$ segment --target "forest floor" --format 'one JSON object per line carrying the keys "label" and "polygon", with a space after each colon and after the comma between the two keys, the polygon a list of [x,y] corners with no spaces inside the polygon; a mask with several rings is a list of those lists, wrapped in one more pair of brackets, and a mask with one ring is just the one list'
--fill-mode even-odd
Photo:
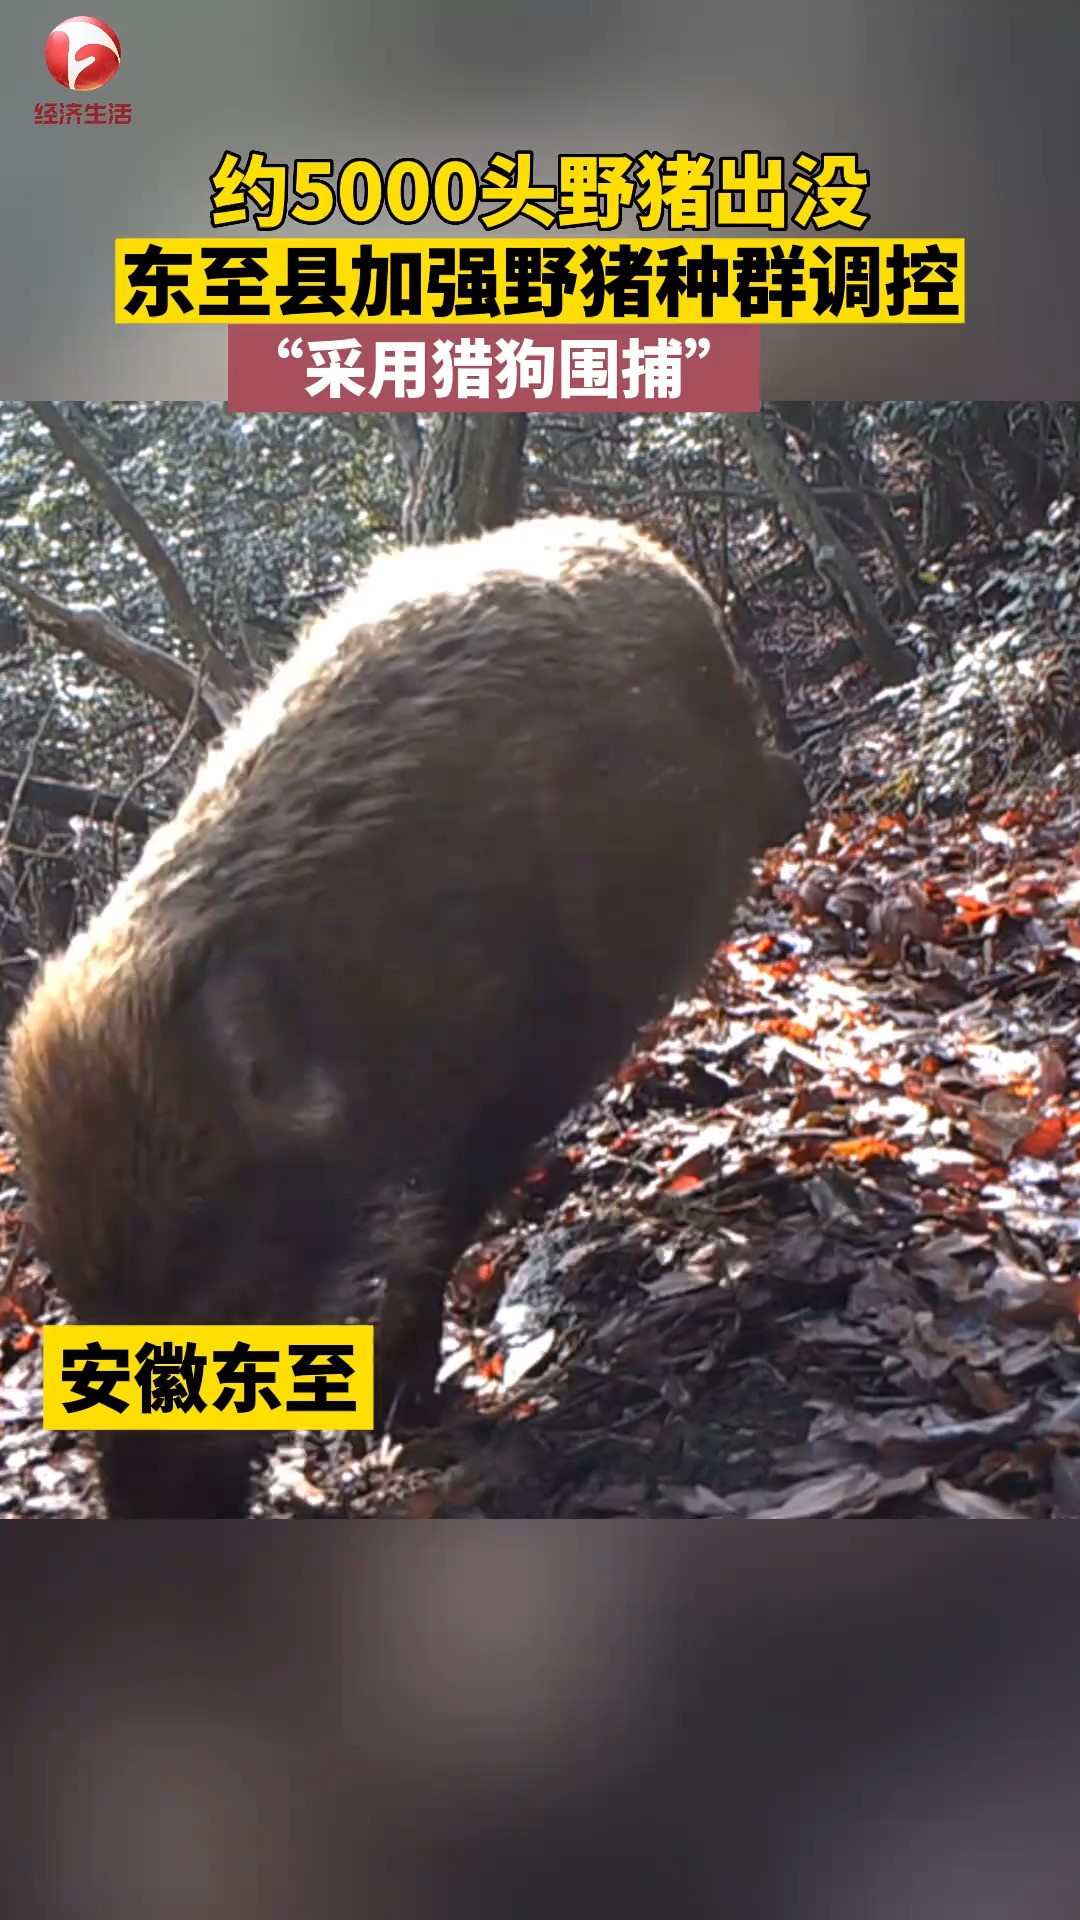
{"label": "forest floor", "polygon": [[[1009,600],[952,632],[954,661],[850,714],[861,676],[827,694],[849,716],[841,733],[811,714],[806,759],[819,802],[807,833],[768,858],[700,997],[680,1004],[643,1042],[614,1082],[568,1120],[454,1276],[447,1340],[445,1416],[436,1430],[390,1444],[305,1434],[279,1445],[259,1483],[253,1511],[270,1517],[380,1514],[407,1517],[1080,1517],[1080,702],[1071,649],[1044,613],[1048,577],[1070,612],[1080,566],[1065,534],[1036,536],[1010,574]],[[21,1266],[0,1333],[0,1517],[77,1516],[95,1511],[92,1454],[83,1438],[41,1430],[39,1324],[63,1312],[42,1269]],[[10,1256],[19,1217],[15,1175],[0,1196]]]}

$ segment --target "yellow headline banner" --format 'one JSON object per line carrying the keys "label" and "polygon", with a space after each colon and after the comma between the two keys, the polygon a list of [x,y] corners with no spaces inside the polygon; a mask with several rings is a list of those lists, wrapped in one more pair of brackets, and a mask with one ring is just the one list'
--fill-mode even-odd
{"label": "yellow headline banner", "polygon": [[256,325],[469,323],[588,324],[682,322],[739,324],[961,324],[964,319],[965,242],[957,239],[860,239],[852,242],[784,238],[754,243],[735,239],[682,240],[598,239],[573,244],[490,240],[464,241],[347,238],[332,240],[119,238],[115,244],[115,318],[118,324]]}
{"label": "yellow headline banner", "polygon": [[199,1430],[372,1429],[374,1422],[374,1331],[372,1326],[81,1325],[43,1327],[44,1428],[95,1431],[121,1429]]}

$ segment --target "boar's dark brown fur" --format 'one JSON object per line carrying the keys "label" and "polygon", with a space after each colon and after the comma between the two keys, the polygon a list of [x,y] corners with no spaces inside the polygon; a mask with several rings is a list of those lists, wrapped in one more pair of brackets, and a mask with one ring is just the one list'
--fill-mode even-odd
{"label": "boar's dark brown fur", "polygon": [[[526,1154],[625,1053],[640,1025],[697,977],[726,931],[752,855],[802,825],[807,799],[793,762],[764,751],[707,598],[677,559],[628,527],[581,518],[543,518],[455,544],[385,558],[311,631],[209,757],[185,802],[88,930],[47,967],[12,1036],[7,1099],[35,1222],[62,1289],[82,1318],[113,1323],[369,1319],[380,1297],[383,1387],[404,1379],[422,1394],[434,1377],[446,1273]],[[112,1514],[242,1514],[251,1452],[211,1436],[115,1436],[102,1447],[107,1504]]]}

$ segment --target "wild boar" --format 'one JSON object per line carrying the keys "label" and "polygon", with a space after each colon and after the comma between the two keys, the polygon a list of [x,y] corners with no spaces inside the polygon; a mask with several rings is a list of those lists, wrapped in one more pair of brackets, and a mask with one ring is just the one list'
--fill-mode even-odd
{"label": "wild boar", "polygon": [[[465,541],[385,557],[310,631],[208,756],[187,798],[98,916],[44,971],[12,1034],[8,1108],[40,1242],[75,1313],[102,1322],[378,1321],[380,1407],[402,1385],[423,1407],[435,1381],[446,1274],[526,1155],[627,1052],[640,1026],[697,978],[726,931],[753,855],[804,821],[807,794],[793,761],[765,750],[708,597],[676,557],[624,524],[546,516]],[[214,1436],[113,1435],[101,1448],[107,1511],[119,1515],[243,1515],[252,1449]]]}

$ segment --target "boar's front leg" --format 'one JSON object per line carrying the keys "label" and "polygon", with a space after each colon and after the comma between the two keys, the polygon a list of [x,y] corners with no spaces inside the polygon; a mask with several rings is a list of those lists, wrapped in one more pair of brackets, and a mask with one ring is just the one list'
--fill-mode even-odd
{"label": "boar's front leg", "polygon": [[258,1441],[244,1435],[135,1432],[103,1432],[99,1437],[100,1474],[108,1518],[241,1519],[247,1516],[252,1468],[259,1446]]}
{"label": "boar's front leg", "polygon": [[506,1048],[506,1080],[500,1093],[479,1113],[466,1133],[455,1162],[431,1188],[426,1209],[418,1191],[388,1214],[385,1243],[387,1281],[377,1345],[376,1418],[380,1431],[397,1399],[397,1417],[427,1419],[435,1407],[446,1284],[453,1267],[480,1230],[487,1213],[520,1175],[530,1149],[554,1129],[573,1105],[617,1061],[633,1034],[633,1022],[606,989],[600,990],[563,943],[554,943],[536,960],[533,986],[518,1026]]}
{"label": "boar's front leg", "polygon": [[400,1216],[395,1254],[387,1263],[386,1282],[376,1339],[375,1422],[378,1433],[390,1425],[407,1427],[431,1425],[438,1412],[437,1378],[441,1357],[446,1287],[454,1266],[476,1235],[487,1212],[518,1170],[499,1153],[497,1159],[482,1153],[470,1154],[467,1173],[450,1185],[439,1204],[406,1203]]}
{"label": "boar's front leg", "polygon": [[446,1205],[428,1211],[429,1229],[421,1244],[406,1230],[404,1241],[414,1240],[413,1256],[389,1261],[376,1341],[375,1431],[384,1432],[392,1422],[395,1427],[427,1426],[435,1420],[438,1408],[437,1379],[441,1357],[446,1286],[453,1268],[478,1229],[492,1197],[487,1190],[476,1193],[459,1191]]}

